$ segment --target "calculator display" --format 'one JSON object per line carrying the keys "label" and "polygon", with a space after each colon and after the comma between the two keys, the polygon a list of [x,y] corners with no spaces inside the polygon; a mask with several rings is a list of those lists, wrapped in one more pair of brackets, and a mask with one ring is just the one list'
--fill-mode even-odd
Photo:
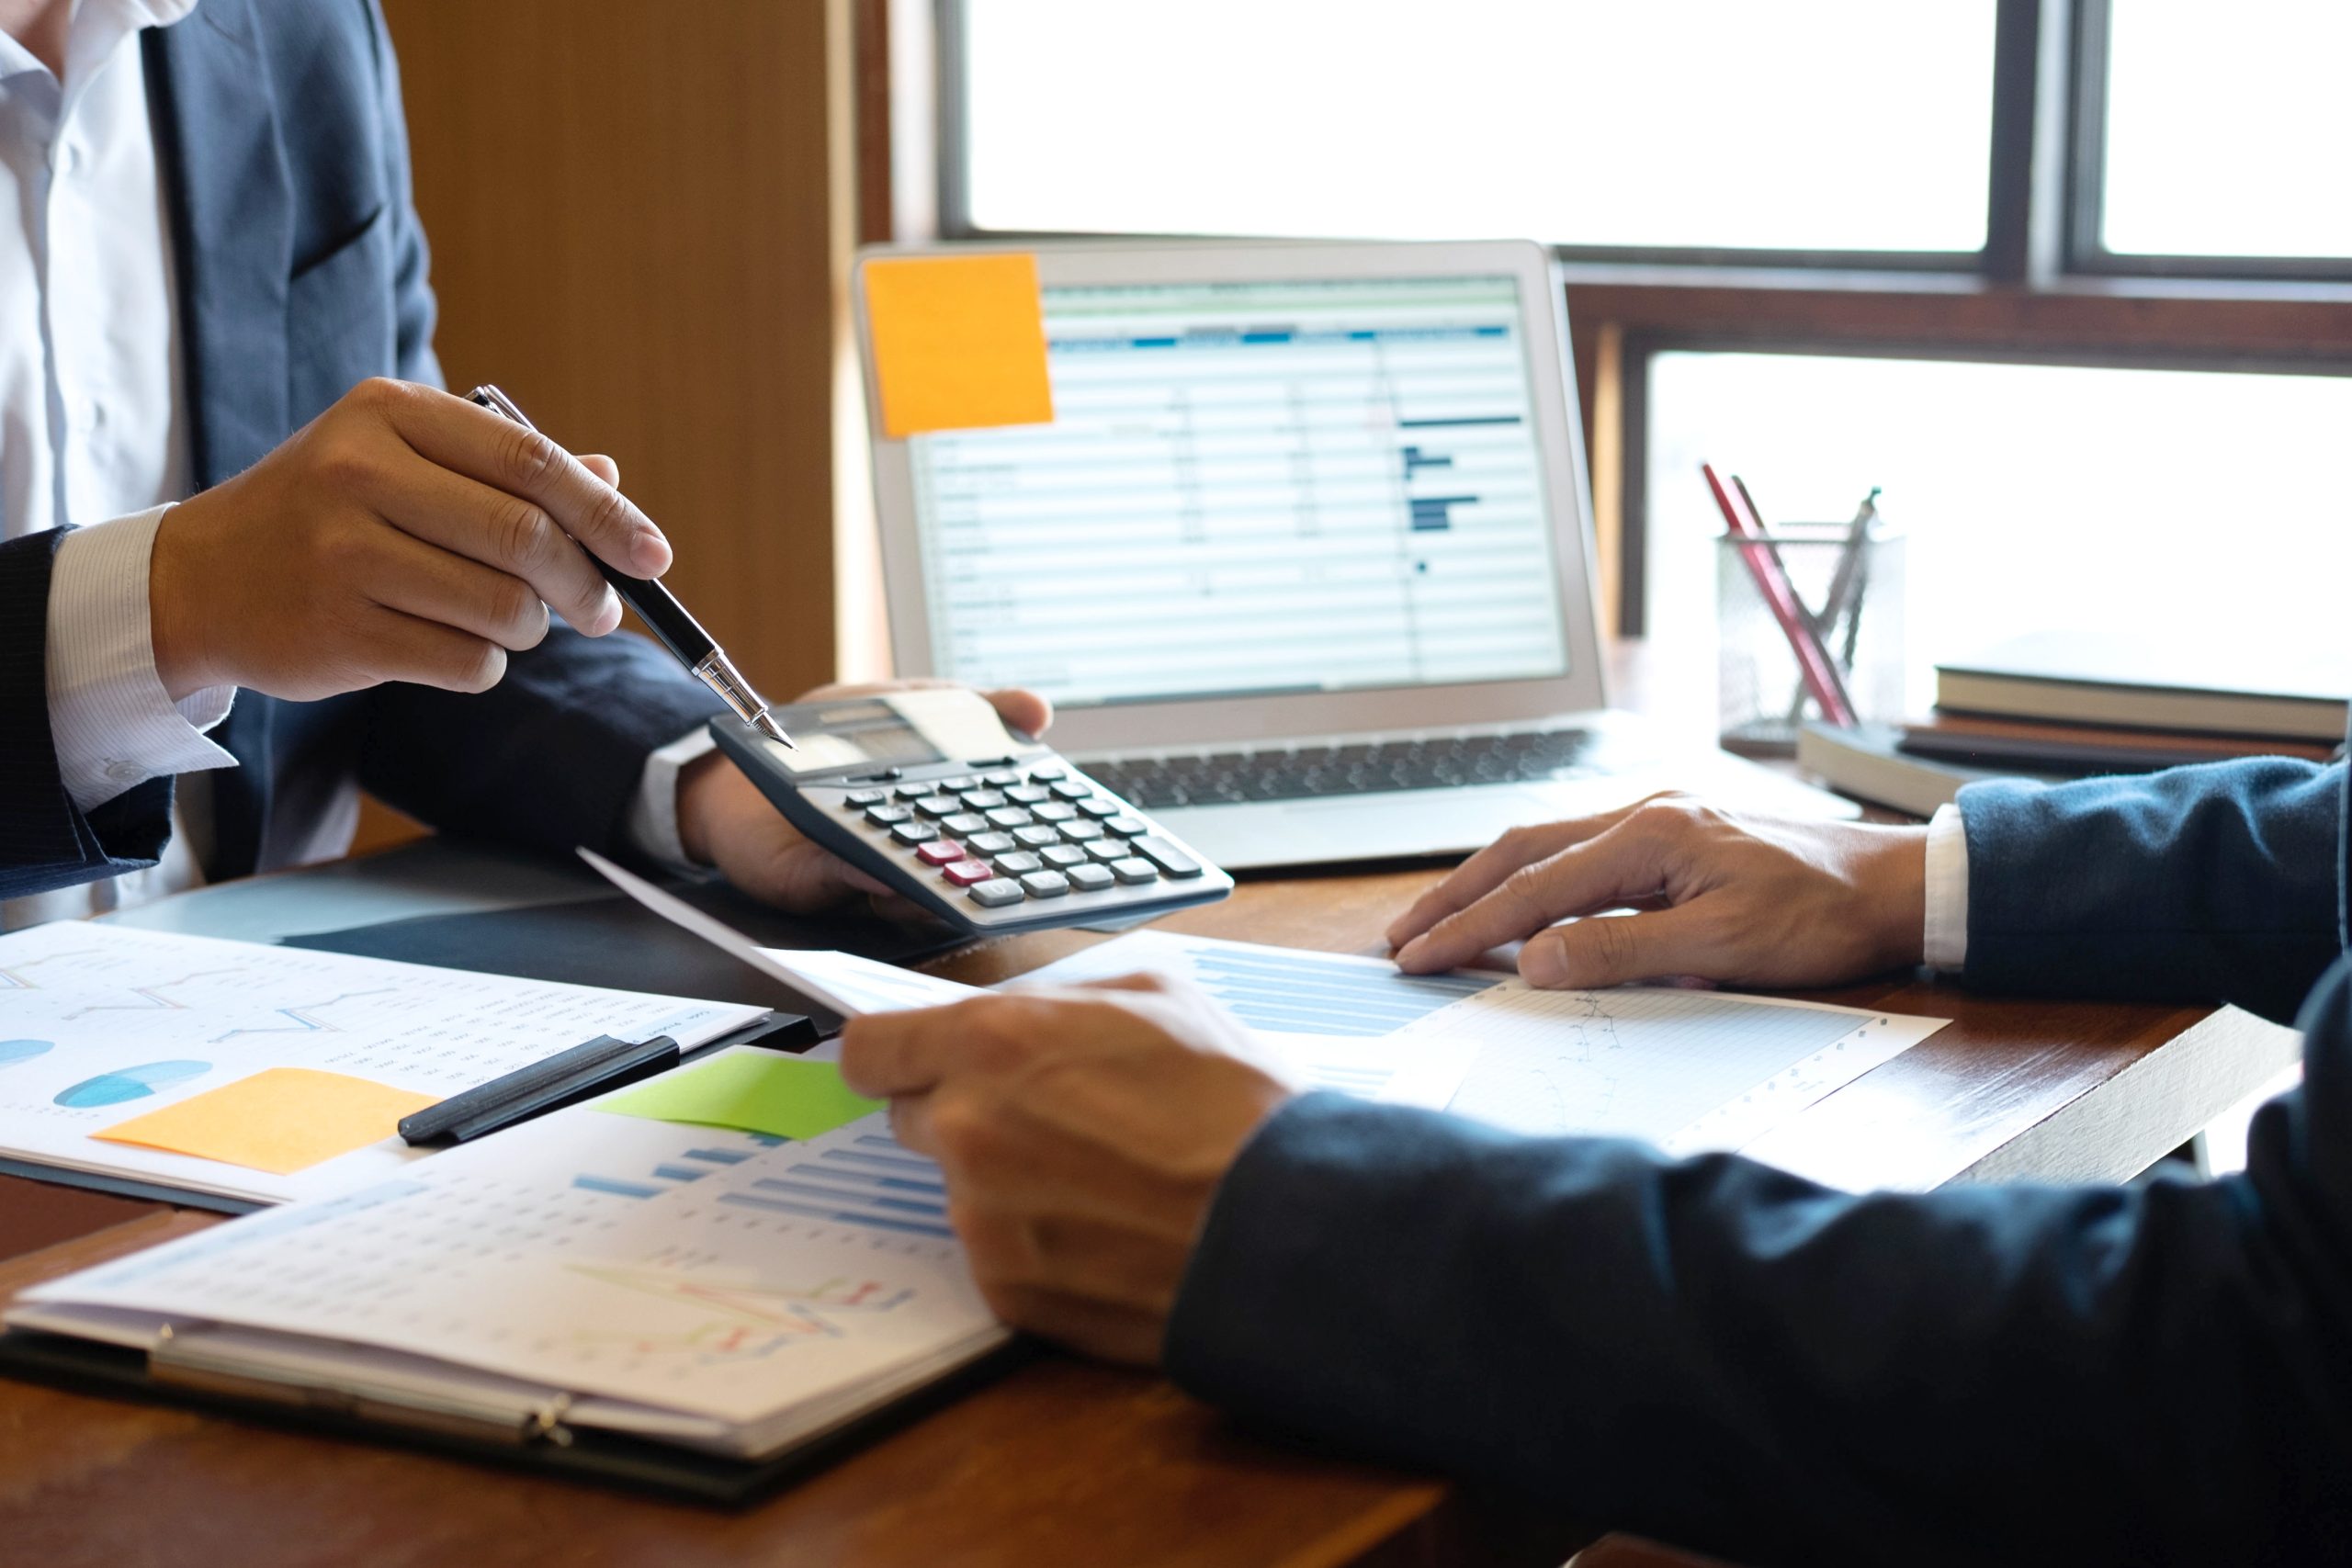
{"label": "calculator display", "polygon": [[795,706],[786,718],[797,745],[791,750],[771,744],[767,749],[774,762],[797,777],[851,770],[866,771],[1001,757],[1028,745],[1006,728],[989,705],[958,691],[914,691],[865,699]]}

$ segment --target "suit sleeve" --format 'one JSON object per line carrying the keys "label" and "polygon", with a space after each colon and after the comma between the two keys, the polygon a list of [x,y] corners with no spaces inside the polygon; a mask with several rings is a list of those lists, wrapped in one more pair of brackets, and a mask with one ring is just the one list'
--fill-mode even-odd
{"label": "suit sleeve", "polygon": [[441,829],[563,853],[582,843],[630,863],[646,863],[626,829],[649,754],[693,731],[724,706],[650,641],[624,632],[592,640],[558,623],[539,648],[511,656],[505,679],[487,693],[463,695],[410,684],[387,684],[370,694],[360,761],[361,784],[380,798]]}
{"label": "suit sleeve", "polygon": [[1179,1297],[1164,1348],[1170,1373],[1192,1393],[1290,1430],[1526,1491],[1593,1529],[1626,1529],[1747,1562],[2312,1562],[2335,1559],[2352,1526],[2352,962],[2332,970],[2307,1008],[2306,1087],[2259,1113],[2245,1176],[2200,1185],[2164,1179],[2130,1188],[1961,1188],[1923,1196],[1840,1194],[1732,1156],[1676,1162],[1629,1142],[1515,1139],[1460,1120],[1318,1095],[1293,1103],[1259,1132],[1221,1186]]}
{"label": "suit sleeve", "polygon": [[2345,766],[2266,760],[2186,767],[2138,777],[2089,780],[2051,787],[2006,783],[1973,785],[1960,796],[1968,848],[1968,936],[1964,977],[1971,985],[2007,992],[2235,1002],[2273,1020],[2289,1020],[2312,984],[2345,948],[2340,919]]}
{"label": "suit sleeve", "polygon": [[0,544],[0,898],[17,897],[99,879],[156,864],[169,838],[172,792],[168,778],[150,780],[86,812],[76,807],[61,773],[46,691],[48,608],[55,551],[65,531],[50,529]]}

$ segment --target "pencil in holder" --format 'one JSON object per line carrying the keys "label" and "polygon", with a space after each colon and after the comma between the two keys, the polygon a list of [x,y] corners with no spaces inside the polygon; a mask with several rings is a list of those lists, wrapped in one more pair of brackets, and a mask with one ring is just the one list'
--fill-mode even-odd
{"label": "pencil in holder", "polygon": [[[1801,724],[1812,719],[1841,720],[1831,703],[1824,703],[1818,664],[1808,670],[1774,601],[1794,608],[1803,632],[1815,639],[1843,690],[1830,695],[1844,699],[1856,722],[1895,721],[1905,715],[1905,539],[1878,516],[1873,494],[1853,522],[1779,524],[1755,541],[1727,534],[1717,539],[1720,743],[1727,750],[1752,756],[1791,756]],[[1784,598],[1773,585],[1776,578],[1789,592]]]}

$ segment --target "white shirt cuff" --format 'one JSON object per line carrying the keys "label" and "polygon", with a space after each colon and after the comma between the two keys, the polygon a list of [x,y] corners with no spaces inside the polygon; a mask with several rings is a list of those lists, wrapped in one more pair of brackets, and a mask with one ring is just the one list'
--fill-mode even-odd
{"label": "white shirt cuff", "polygon": [[156,529],[168,505],[73,531],[60,543],[52,570],[46,631],[46,694],[51,732],[63,784],[77,807],[86,811],[153,777],[235,765],[235,757],[204,736],[231,711],[234,686],[203,688],[175,705],[155,670],[149,597],[150,564]]}
{"label": "white shirt cuff", "polygon": [[1926,909],[1923,952],[1925,964],[1939,970],[1957,972],[1964,967],[1968,932],[1968,858],[1963,819],[1956,803],[1939,807],[1928,824],[1926,849]]}
{"label": "white shirt cuff", "polygon": [[631,807],[628,825],[628,839],[639,852],[663,865],[681,872],[699,872],[710,869],[689,859],[681,840],[677,811],[677,782],[680,772],[689,763],[712,750],[716,745],[706,728],[698,728],[651,753],[647,760],[637,795]]}

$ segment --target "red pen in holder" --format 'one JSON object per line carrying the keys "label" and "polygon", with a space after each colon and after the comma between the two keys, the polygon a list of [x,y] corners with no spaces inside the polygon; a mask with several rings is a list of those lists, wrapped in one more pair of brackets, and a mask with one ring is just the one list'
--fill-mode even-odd
{"label": "red pen in holder", "polygon": [[1809,716],[1847,727],[1870,718],[1898,718],[1903,710],[1903,540],[1880,525],[1873,491],[1849,524],[1788,524],[1768,530],[1740,480],[1724,479],[1711,465],[1702,468],[1727,525],[1719,545],[1720,705],[1723,745],[1749,754],[1785,755],[1792,750],[1798,727]]}

